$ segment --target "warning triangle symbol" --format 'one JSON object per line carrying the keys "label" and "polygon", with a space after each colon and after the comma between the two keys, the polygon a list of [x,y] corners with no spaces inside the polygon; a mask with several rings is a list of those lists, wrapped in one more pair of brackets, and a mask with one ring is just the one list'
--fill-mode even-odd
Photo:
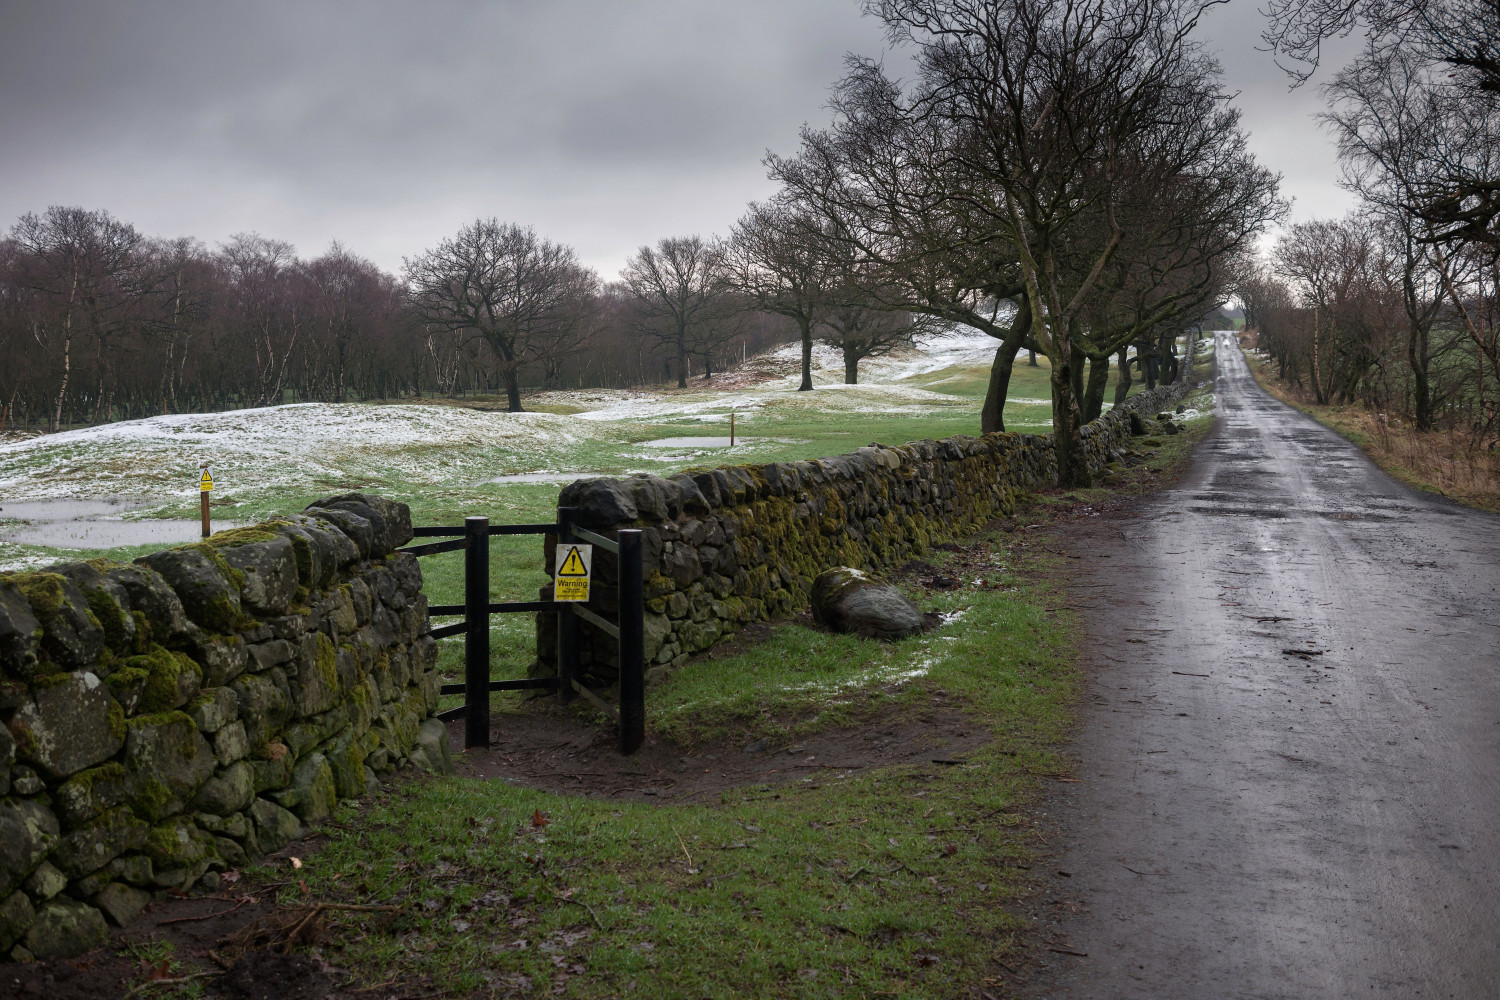
{"label": "warning triangle symbol", "polygon": [[562,577],[588,577],[588,571],[580,557],[577,547],[572,547],[557,574]]}

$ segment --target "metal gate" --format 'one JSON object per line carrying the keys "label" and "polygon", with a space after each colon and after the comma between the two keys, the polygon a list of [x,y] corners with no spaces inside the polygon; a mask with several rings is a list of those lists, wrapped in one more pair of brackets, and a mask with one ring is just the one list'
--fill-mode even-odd
{"label": "metal gate", "polygon": [[[464,604],[429,606],[429,616],[464,615],[464,621],[430,630],[434,640],[463,635],[465,646],[465,682],[441,686],[442,694],[465,694],[465,705],[438,715],[445,722],[462,716],[465,720],[465,748],[489,746],[491,691],[553,690],[563,704],[580,695],[618,723],[621,753],[633,753],[644,739],[644,605],[640,529],[619,529],[614,540],[576,525],[577,508],[559,507],[555,524],[491,525],[487,516],[469,516],[460,527],[415,527],[414,536],[450,539],[411,546],[398,550],[417,557],[458,550],[465,551]],[[489,602],[490,535],[532,535],[555,536],[558,552],[569,542],[587,543],[615,556],[618,604],[617,618],[613,622],[581,603],[550,601]],[[489,615],[503,613],[528,613],[556,611],[558,626],[558,676],[496,681],[490,680]],[[579,676],[579,620],[586,621],[619,642],[619,708],[581,683]]]}

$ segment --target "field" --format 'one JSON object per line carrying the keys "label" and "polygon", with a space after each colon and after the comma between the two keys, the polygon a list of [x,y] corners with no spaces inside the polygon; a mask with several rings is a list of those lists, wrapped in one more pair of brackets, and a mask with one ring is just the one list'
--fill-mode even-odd
{"label": "field", "polygon": [[[765,759],[760,776],[681,801],[650,798],[662,778],[643,771],[626,790],[480,776],[395,782],[371,803],[346,803],[317,844],[298,848],[298,869],[274,858],[241,876],[290,907],[316,901],[397,908],[397,916],[348,914],[323,929],[318,958],[389,995],[794,997],[1003,995],[1039,938],[1029,915],[1039,841],[1030,814],[1043,778],[1068,778],[1059,752],[1077,683],[1071,664],[1074,622],[1057,590],[1060,568],[1048,535],[1052,523],[1107,498],[1104,489],[1038,497],[1013,523],[930,556],[898,580],[941,625],[895,644],[831,635],[800,621],[776,623],[686,665],[647,693],[651,756],[709,770]],[[451,523],[476,512],[498,521],[550,521],[558,482],[489,481],[502,476],[669,471],[687,466],[823,456],[867,444],[976,432],[991,342],[953,337],[865,368],[865,386],[836,385],[842,367],[827,353],[816,392],[796,394],[791,351],[726,377],[721,388],[657,393],[560,393],[527,401],[541,412],[513,416],[473,405],[318,406],[151,420],[0,447],[0,503],[66,497],[157,496],[130,516],[183,517],[192,513],[198,460],[212,460],[224,514],[244,522],[356,487],[411,502],[417,523]],[[496,726],[527,725],[555,740],[602,728],[585,708],[496,696]],[[528,596],[545,580],[536,540],[495,541],[494,600]],[[1047,430],[1047,369],[1027,367],[1021,357],[1006,416],[1013,430]],[[496,616],[494,677],[522,674],[534,643],[530,616]],[[1191,401],[1190,433],[1152,442],[1144,471],[1170,467],[1209,423],[1209,400]],[[452,554],[422,560],[432,601],[460,599],[459,560]],[[79,556],[79,552],[13,543],[4,554],[13,566]],[[727,448],[647,442],[726,435],[730,410],[748,442]],[[913,738],[932,748],[900,760],[862,746]],[[440,661],[456,675],[461,649],[448,641]]]}

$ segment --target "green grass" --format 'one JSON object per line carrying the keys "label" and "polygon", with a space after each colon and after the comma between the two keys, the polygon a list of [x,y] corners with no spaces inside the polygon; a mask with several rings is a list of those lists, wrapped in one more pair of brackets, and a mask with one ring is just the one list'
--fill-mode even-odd
{"label": "green grass", "polygon": [[924,636],[889,645],[779,624],[765,641],[730,657],[698,658],[649,692],[648,713],[653,731],[687,741],[805,733],[812,729],[908,715],[935,704],[961,709],[992,741],[956,767],[930,765],[820,773],[789,786],[735,788],[713,806],[654,805],[563,797],[490,780],[437,779],[415,782],[359,816],[347,811],[328,844],[301,869],[313,897],[401,904],[404,912],[392,926],[345,933],[342,961],[376,982],[400,975],[442,984],[465,996],[526,975],[539,992],[562,970],[567,996],[820,997],[882,995],[918,997],[962,995],[1012,949],[1023,923],[1009,907],[1029,885],[1023,866],[1033,847],[1022,810],[1035,794],[1038,777],[1063,767],[1053,749],[1064,732],[1076,681],[1069,665],[1069,620],[1046,611],[1046,586],[1024,584],[1014,570],[1036,565],[1014,536],[998,535],[979,542],[994,564],[990,585],[922,597],[924,608],[963,615]]}

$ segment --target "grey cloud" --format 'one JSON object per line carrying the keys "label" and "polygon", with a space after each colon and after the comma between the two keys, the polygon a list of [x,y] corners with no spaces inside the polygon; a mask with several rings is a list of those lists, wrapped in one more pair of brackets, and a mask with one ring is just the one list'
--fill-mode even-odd
{"label": "grey cloud", "polygon": [[[242,0],[232,3],[155,0],[7,2],[0,18],[0,225],[53,202],[105,207],[154,235],[192,234],[213,242],[252,228],[316,253],[335,237],[389,268],[479,214],[515,219],[577,246],[583,258],[610,274],[635,246],[675,232],[723,232],[752,199],[771,192],[758,161],[767,148],[791,152],[803,121],[824,122],[828,87],[840,75],[844,53],[881,54],[880,26],[860,16],[857,0],[456,2]],[[1210,44],[1219,50],[1262,159],[1283,172],[1302,213],[1336,214],[1348,200],[1335,186],[1331,150],[1307,114],[1320,105],[1312,87],[1292,94],[1268,55],[1255,51],[1260,19],[1252,0],[1236,0],[1206,20]]]}

